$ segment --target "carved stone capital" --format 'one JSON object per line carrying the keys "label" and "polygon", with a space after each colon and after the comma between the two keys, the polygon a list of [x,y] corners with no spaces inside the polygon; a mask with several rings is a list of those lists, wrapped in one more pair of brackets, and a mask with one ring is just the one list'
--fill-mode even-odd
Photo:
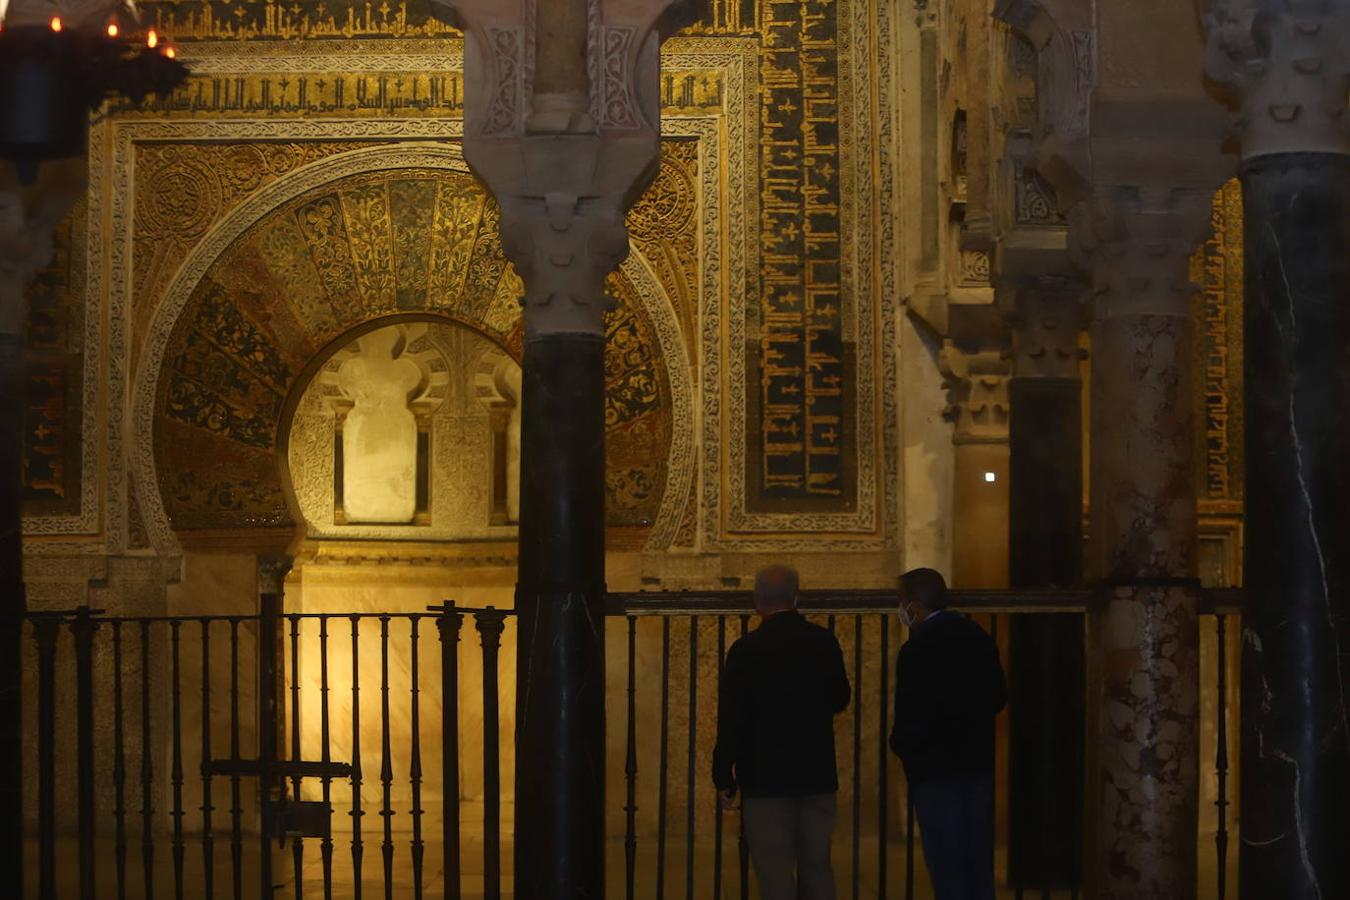
{"label": "carved stone capital", "polygon": [[[659,48],[662,40],[697,14],[702,4],[688,0],[434,0],[444,17],[465,31],[465,158],[500,203],[503,249],[524,282],[526,339],[548,334],[577,333],[603,335],[603,314],[613,304],[604,294],[604,278],[621,264],[629,251],[624,216],[655,175],[659,164]],[[536,79],[536,61],[548,69]],[[577,71],[578,59],[585,59],[585,73]],[[567,53],[558,53],[558,41],[568,45]],[[577,27],[584,9],[584,35]]]}
{"label": "carved stone capital", "polygon": [[1094,318],[1100,320],[1143,314],[1179,317],[1191,316],[1191,298],[1197,288],[1190,279],[1190,258],[1211,227],[1212,193],[1203,189],[1132,185],[1100,190],[1092,201],[1078,205],[1071,214],[1070,243],[1075,261],[1091,275]]}
{"label": "carved stone capital", "polygon": [[85,160],[60,160],[42,167],[37,181],[31,185],[21,185],[12,167],[0,165],[0,334],[18,336],[22,334],[27,319],[25,292],[30,279],[51,261],[55,231],[85,188]]}
{"label": "carved stone capital", "polygon": [[1009,435],[1009,412],[1008,381],[1011,370],[1007,354],[996,350],[965,352],[948,339],[940,352],[938,363],[948,392],[949,404],[944,412],[945,417],[955,425],[953,443],[990,443],[1007,442]]}
{"label": "carved stone capital", "polygon": [[293,565],[294,559],[290,556],[283,555],[279,556],[257,556],[257,584],[259,593],[279,595],[283,593],[285,580]]}
{"label": "carved stone capital", "polygon": [[1023,280],[1013,289],[1009,320],[1012,327],[1012,377],[1019,378],[1076,379],[1080,377],[1079,364],[1086,356],[1080,344],[1080,336],[1086,327],[1089,315],[1086,303],[1087,286],[1079,280],[1067,277],[1042,276]]}
{"label": "carved stone capital", "polygon": [[1311,152],[1350,154],[1350,116],[1347,112],[1347,95],[1350,91],[1350,0],[1214,0],[1205,21],[1208,29],[1207,72],[1212,79],[1235,88],[1240,104],[1236,125],[1244,158],[1280,153]]}
{"label": "carved stone capital", "polygon": [[[527,339],[544,334],[569,333],[604,334],[603,316],[615,303],[604,291],[605,277],[622,263],[630,250],[624,215],[629,204],[623,195],[601,193],[593,184],[558,185],[556,191],[541,187],[542,195],[527,193],[498,194],[502,206],[501,229],[503,249],[525,284],[524,305]],[[596,138],[552,138],[550,143],[583,141],[591,144]],[[574,147],[584,156],[603,148]],[[642,184],[649,179],[644,172]]]}

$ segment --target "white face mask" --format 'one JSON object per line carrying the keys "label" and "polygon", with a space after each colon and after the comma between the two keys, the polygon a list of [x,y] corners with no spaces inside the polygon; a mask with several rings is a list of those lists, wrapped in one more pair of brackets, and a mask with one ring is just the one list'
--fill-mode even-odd
{"label": "white face mask", "polygon": [[899,607],[898,612],[901,623],[906,628],[912,628],[914,624],[914,618],[909,609],[909,604],[904,604]]}

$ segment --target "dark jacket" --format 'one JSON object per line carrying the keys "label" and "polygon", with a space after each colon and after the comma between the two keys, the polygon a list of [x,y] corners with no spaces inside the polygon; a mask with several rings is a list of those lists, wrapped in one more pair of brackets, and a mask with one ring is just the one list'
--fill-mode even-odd
{"label": "dark jacket", "polygon": [[791,611],[772,616],[733,644],[724,663],[720,685],[717,740],[713,756],[713,779],[719,790],[739,790],[747,797],[785,797],[829,793],[838,789],[832,717],[847,708],[851,692],[840,645],[828,631]]}
{"label": "dark jacket", "polygon": [[890,740],[891,749],[901,758],[910,784],[951,776],[991,773],[994,766],[995,718],[1006,704],[1006,686],[996,644],[980,626],[957,612],[941,611],[915,626],[897,656],[894,725]]}

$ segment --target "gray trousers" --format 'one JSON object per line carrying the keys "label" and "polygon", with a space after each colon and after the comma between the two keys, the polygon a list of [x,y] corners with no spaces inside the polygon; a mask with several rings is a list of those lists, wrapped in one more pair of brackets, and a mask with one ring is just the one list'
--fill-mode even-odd
{"label": "gray trousers", "polygon": [[743,802],[743,821],[749,852],[758,879],[761,900],[835,900],[835,887],[830,858],[831,839],[836,815],[836,794],[830,793],[800,797],[778,798],[745,798]]}

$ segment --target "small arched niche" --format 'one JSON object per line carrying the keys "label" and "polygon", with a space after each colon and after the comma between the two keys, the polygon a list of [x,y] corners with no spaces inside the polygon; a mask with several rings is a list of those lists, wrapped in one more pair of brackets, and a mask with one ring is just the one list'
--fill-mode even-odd
{"label": "small arched niche", "polygon": [[309,538],[329,539],[443,540],[506,537],[514,533],[518,505],[520,374],[519,365],[493,341],[469,327],[450,322],[398,322],[368,331],[342,346],[317,369],[301,394],[290,424],[286,458],[297,504]]}

